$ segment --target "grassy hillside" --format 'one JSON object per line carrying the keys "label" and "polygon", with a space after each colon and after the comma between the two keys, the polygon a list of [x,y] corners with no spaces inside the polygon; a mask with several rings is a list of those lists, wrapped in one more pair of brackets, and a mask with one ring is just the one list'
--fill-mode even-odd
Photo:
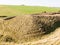
{"label": "grassy hillside", "polygon": [[[50,16],[52,17],[49,16],[47,17],[44,17],[44,14],[41,18],[41,16],[35,16],[37,15],[31,16],[33,15],[29,15],[27,16],[22,14],[31,14],[40,13],[45,11],[50,12],[56,12],[60,10],[60,8],[45,7],[35,6],[0,6],[0,16],[4,15],[9,16],[14,16],[15,14],[16,17],[13,18],[9,17],[11,18],[8,17],[3,20],[4,19],[0,19],[0,45],[5,45],[3,44],[8,45],[14,45],[16,43],[21,43],[17,45],[19,45],[23,44],[24,45],[59,45],[60,43],[60,28],[57,27],[60,27],[60,19],[59,21],[60,17],[60,16],[56,16],[56,15],[60,15],[60,14],[56,14],[52,15],[55,17]],[[20,16],[16,16],[17,15],[22,15]]]}
{"label": "grassy hillside", "polygon": [[[24,45],[34,45],[35,44],[35,45],[38,45],[39,44],[39,45],[49,45],[50,44],[51,45],[51,42],[53,45],[56,45],[56,42],[58,45],[60,44],[60,28],[58,30],[55,30],[57,27],[60,26],[59,24],[60,24],[60,20],[59,19],[60,19],[60,16],[54,16],[52,17],[52,16],[47,16],[46,18],[45,16],[39,16],[38,18],[37,16],[34,15],[33,17],[32,15],[24,15],[22,16],[22,15],[21,16],[16,16],[16,17],[10,20],[0,20],[0,45],[1,45],[1,41],[4,44],[3,42],[6,42],[7,43],[7,42],[10,42],[11,45],[14,45],[14,44],[11,44],[11,42],[14,42],[14,43],[21,43],[19,45],[21,44],[22,45],[23,43],[25,43]],[[8,43],[7,45],[9,45]],[[32,42],[30,43],[30,42]],[[37,42],[35,43],[35,42]],[[58,23],[58,24],[57,24]],[[53,43],[52,42],[53,42]]]}
{"label": "grassy hillside", "polygon": [[34,6],[0,6],[0,15],[5,15],[9,16],[18,15],[25,14],[29,14],[40,13],[44,11],[50,12],[54,12],[60,10],[60,8],[56,8],[46,7]]}

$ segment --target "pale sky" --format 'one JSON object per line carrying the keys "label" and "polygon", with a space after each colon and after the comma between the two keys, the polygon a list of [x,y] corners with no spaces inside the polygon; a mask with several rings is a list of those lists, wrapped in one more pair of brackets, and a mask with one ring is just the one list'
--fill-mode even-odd
{"label": "pale sky", "polygon": [[56,7],[60,7],[60,0],[0,0],[0,5],[23,5],[21,4],[28,5],[33,5],[36,6],[34,5],[39,6],[47,6]]}

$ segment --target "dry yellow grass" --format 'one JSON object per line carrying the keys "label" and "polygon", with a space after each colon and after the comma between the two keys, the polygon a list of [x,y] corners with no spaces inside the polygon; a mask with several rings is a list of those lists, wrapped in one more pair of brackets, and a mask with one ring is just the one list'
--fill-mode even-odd
{"label": "dry yellow grass", "polygon": [[[0,20],[1,22],[0,22],[0,26],[1,28],[0,28],[0,45],[59,45],[60,44],[60,36],[59,35],[60,35],[60,28],[58,28],[54,31],[48,34],[45,35],[42,35],[44,32],[41,32],[41,30],[38,29],[39,25],[41,23],[37,24],[38,23],[38,21],[44,22],[45,24],[48,24],[50,26],[49,24],[51,23],[52,24],[52,22],[54,22],[54,20],[56,21],[56,20],[59,20],[60,18],[59,18],[60,16],[58,16],[56,17],[56,16],[52,16],[55,17],[54,20],[50,20],[50,19],[53,19],[51,16],[43,16],[43,17],[39,17],[39,18],[37,18],[38,16],[32,16],[32,15],[21,15],[21,16],[16,16],[15,18],[9,20],[3,20],[3,19]],[[49,20],[48,22],[47,20]],[[40,19],[38,20],[38,19]],[[45,20],[43,21],[43,20]],[[46,22],[45,22],[46,21]],[[50,22],[51,21],[51,22]],[[42,34],[41,34],[42,33]]]}

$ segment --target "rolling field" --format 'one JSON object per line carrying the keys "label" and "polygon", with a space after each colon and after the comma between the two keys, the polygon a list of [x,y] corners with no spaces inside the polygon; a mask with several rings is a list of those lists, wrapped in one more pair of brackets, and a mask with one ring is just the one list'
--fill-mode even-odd
{"label": "rolling field", "polygon": [[0,6],[0,15],[3,16],[14,16],[18,15],[31,14],[40,13],[45,11],[48,12],[56,12],[60,10],[60,8],[47,7],[35,6]]}

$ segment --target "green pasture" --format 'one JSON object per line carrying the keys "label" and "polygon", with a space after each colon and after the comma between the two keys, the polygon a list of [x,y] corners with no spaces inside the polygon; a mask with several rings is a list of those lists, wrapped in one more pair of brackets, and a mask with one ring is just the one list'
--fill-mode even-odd
{"label": "green pasture", "polygon": [[13,6],[9,5],[11,6],[5,5],[1,5],[0,8],[0,15],[3,16],[13,16],[20,15],[31,14],[40,13],[45,11],[48,12],[56,12],[60,10],[60,8],[55,8],[57,7],[53,8],[55,7],[50,7],[38,6],[21,6],[11,5]]}

